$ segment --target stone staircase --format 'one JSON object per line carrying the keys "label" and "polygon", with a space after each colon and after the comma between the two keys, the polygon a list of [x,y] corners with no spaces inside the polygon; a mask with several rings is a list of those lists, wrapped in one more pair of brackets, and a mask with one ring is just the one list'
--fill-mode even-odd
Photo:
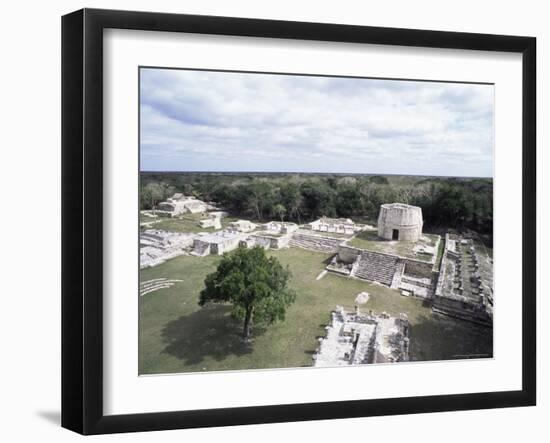
{"label": "stone staircase", "polygon": [[202,242],[196,242],[194,245],[193,251],[190,253],[193,255],[202,257],[208,255],[210,252],[210,246],[208,243]]}
{"label": "stone staircase", "polygon": [[333,253],[337,252],[338,246],[342,243],[343,239],[319,236],[296,231],[294,234],[289,243],[290,246],[297,247],[304,249],[328,253]]}
{"label": "stone staircase", "polygon": [[352,276],[355,277],[366,280],[378,282],[387,286],[391,286],[395,275],[398,270],[398,266],[399,258],[387,255],[374,253],[367,251],[363,251],[358,257],[352,272]]}
{"label": "stone staircase", "polygon": [[393,289],[397,289],[399,286],[404,275],[405,263],[406,262],[402,260],[398,260],[396,267],[396,270],[392,279],[392,281],[390,287]]}

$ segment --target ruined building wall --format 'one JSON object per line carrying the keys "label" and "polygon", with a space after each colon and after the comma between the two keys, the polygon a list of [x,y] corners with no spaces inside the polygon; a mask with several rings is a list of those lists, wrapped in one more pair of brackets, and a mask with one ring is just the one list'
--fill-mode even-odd
{"label": "ruined building wall", "polygon": [[394,230],[398,230],[398,236],[397,240],[402,241],[417,241],[422,233],[422,212],[420,207],[397,203],[385,204],[381,206],[378,222],[378,233],[379,237],[389,240],[393,239]]}
{"label": "ruined building wall", "polygon": [[338,247],[338,257],[342,262],[347,263],[354,263],[359,255],[361,254],[361,250],[341,243]]}

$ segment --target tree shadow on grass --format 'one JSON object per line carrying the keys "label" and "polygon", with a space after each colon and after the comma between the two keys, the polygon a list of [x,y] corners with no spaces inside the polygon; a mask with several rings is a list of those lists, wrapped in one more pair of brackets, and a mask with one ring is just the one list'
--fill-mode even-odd
{"label": "tree shadow on grass", "polygon": [[[246,343],[242,338],[242,322],[233,319],[230,315],[231,307],[226,305],[216,305],[212,304],[203,307],[199,310],[189,315],[180,317],[166,324],[161,332],[162,339],[167,344],[163,351],[175,357],[189,365],[201,363],[205,357],[210,357],[220,361],[231,355],[240,356],[248,354],[252,352],[253,343]],[[260,335],[265,330],[256,326],[253,330],[254,337]]]}
{"label": "tree shadow on grass", "polygon": [[432,301],[427,299],[424,299],[422,302],[422,307],[424,307],[431,308],[432,304]]}
{"label": "tree shadow on grass", "polygon": [[332,259],[338,254],[332,254],[329,256],[324,260],[321,263],[325,265],[325,266],[330,264],[332,261]]}
{"label": "tree shadow on grass", "polygon": [[471,358],[491,358],[493,354],[493,333],[492,328],[466,321],[439,314],[435,313],[429,316],[421,316],[411,325],[410,334],[411,345],[410,352],[410,361],[426,361],[449,360]]}

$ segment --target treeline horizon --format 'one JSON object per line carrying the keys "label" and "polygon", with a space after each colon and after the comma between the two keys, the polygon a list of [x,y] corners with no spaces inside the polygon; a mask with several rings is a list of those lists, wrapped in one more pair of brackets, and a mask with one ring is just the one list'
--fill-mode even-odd
{"label": "treeline horizon", "polygon": [[368,175],[329,173],[255,173],[187,172],[183,173],[169,172],[141,172],[140,177],[140,209],[151,209],[174,193],[179,192],[210,202],[215,202],[233,215],[246,217],[256,221],[264,221],[270,219],[281,219],[298,223],[307,223],[322,216],[333,217],[351,217],[358,221],[376,223],[381,204],[398,202],[422,207],[425,228],[432,230],[451,228],[459,230],[471,229],[491,239],[493,230],[493,178],[479,178],[389,175]]}
{"label": "treeline horizon", "polygon": [[370,177],[374,176],[391,177],[436,178],[467,179],[492,179],[492,176],[457,176],[418,174],[404,174],[382,173],[369,173],[337,172],[315,172],[293,171],[217,171],[211,170],[198,171],[154,170],[141,170],[139,174],[146,175],[148,174],[153,175],[177,175],[181,174],[194,175],[239,175],[262,176],[281,175],[310,176],[314,175],[325,176],[347,176],[354,177],[361,176]]}

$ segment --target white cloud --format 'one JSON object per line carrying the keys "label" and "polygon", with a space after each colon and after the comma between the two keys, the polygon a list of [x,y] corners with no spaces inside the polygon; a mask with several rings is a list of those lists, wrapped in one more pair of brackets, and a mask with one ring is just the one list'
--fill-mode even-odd
{"label": "white cloud", "polygon": [[493,121],[493,86],[479,85],[401,81],[174,70],[144,69],[141,73],[141,152],[143,170],[238,170],[418,174],[485,176],[492,175]]}

